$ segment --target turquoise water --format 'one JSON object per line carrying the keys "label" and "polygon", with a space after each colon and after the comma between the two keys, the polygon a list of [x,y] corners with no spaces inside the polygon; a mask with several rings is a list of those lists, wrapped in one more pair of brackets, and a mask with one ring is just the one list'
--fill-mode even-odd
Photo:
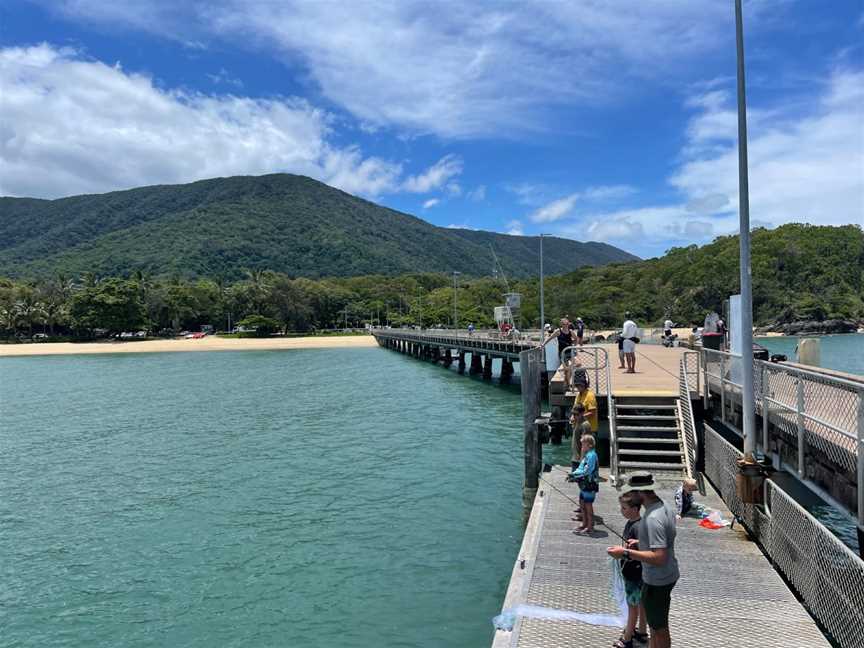
{"label": "turquoise water", "polygon": [[[813,336],[807,337],[819,337],[820,344],[821,365],[826,368],[851,373],[864,375],[864,334],[846,334],[845,335]],[[801,337],[772,337],[770,338],[756,338],[755,341],[767,348],[772,353],[781,353],[786,355],[790,361],[796,361],[795,349]]]}
{"label": "turquoise water", "polygon": [[521,539],[521,402],[512,392],[377,349],[0,358],[0,570],[0,625],[5,646],[446,646],[459,647],[489,645],[492,616],[498,612]]}

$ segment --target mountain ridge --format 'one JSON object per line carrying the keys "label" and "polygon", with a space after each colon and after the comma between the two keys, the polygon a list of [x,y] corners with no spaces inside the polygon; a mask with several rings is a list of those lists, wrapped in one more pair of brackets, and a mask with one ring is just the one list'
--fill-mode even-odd
{"label": "mountain ridge", "polygon": [[[139,269],[157,275],[240,277],[244,269],[269,269],[295,276],[310,277],[457,271],[480,277],[492,273],[492,259],[488,247],[493,244],[506,274],[516,277],[531,276],[539,264],[538,238],[438,227],[410,214],[384,207],[306,177],[286,174],[207,179],[180,185],[155,185],[102,194],[89,194],[52,200],[0,197],[0,275],[20,277],[92,272],[101,275],[126,275]],[[582,266],[639,260],[636,256],[606,244],[548,237],[544,239],[544,263],[549,274],[568,272]]]}

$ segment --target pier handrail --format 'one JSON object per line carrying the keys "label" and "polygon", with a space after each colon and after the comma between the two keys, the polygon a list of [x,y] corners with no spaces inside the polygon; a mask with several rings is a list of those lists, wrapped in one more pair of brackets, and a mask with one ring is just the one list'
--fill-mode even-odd
{"label": "pier handrail", "polygon": [[[679,415],[682,427],[682,438],[684,445],[685,470],[688,477],[696,478],[696,459],[698,455],[698,439],[695,427],[695,418],[693,412],[691,398],[691,389],[688,368],[688,353],[698,357],[698,353],[693,351],[685,351],[680,360],[679,371]],[[696,374],[698,378],[698,368]]]}
{"label": "pier handrail", "polygon": [[723,498],[732,513],[743,522],[779,571],[783,573],[804,601],[811,613],[833,637],[838,647],[858,648],[864,630],[864,561],[774,482],[769,480],[766,484],[764,508],[758,505],[743,503],[736,491],[737,462],[743,454],[707,425],[705,435],[705,473]]}
{"label": "pier handrail", "polygon": [[[770,454],[772,423],[779,437],[797,448],[797,465],[793,467],[804,482],[820,492],[824,492],[824,487],[812,479],[814,473],[808,472],[807,453],[811,448],[829,460],[839,470],[855,476],[857,518],[860,537],[864,539],[864,382],[804,368],[754,359],[754,383],[756,414],[762,417],[762,452]],[[719,392],[722,422],[727,425],[727,403],[740,398],[741,386],[730,374],[735,364],[742,361],[741,357],[725,352],[702,349],[705,369],[705,396],[707,405],[712,392]],[[778,451],[777,459],[783,465],[783,453]],[[718,367],[717,373],[711,372],[710,367]]]}
{"label": "pier handrail", "polygon": [[[594,371],[594,391],[597,395],[601,386],[605,389],[609,425],[610,459],[610,472],[614,483],[617,483],[619,477],[618,468],[617,437],[614,400],[612,393],[611,371],[609,365],[608,352],[605,348],[595,345],[586,345],[582,346],[574,345],[561,350],[559,356],[563,365],[569,357],[583,355],[591,358],[593,362],[591,366],[585,367],[586,371]],[[604,382],[600,382],[600,373],[602,369]],[[571,386],[567,384],[568,392]],[[598,362],[602,358],[602,365]]]}

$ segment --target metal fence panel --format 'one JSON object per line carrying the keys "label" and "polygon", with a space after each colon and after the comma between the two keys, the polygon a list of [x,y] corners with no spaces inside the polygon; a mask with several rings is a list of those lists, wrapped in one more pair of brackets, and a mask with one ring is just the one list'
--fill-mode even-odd
{"label": "metal fence panel", "polygon": [[712,429],[705,427],[706,474],[718,490],[732,513],[741,519],[769,556],[778,570],[786,576],[813,615],[842,648],[861,648],[864,635],[864,562],[818,521],[773,482],[766,484],[766,509],[743,503],[737,495],[735,487],[736,463],[742,454]]}

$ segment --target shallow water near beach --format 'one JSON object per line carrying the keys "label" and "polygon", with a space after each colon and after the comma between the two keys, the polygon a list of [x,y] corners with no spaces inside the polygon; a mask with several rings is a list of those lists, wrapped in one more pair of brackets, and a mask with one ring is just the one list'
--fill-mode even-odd
{"label": "shallow water near beach", "polygon": [[[844,335],[811,336],[820,339],[820,363],[822,367],[848,373],[864,375],[864,334],[842,334]],[[772,353],[786,354],[790,361],[797,361],[795,350],[798,344],[805,336],[800,337],[782,337],[756,338],[755,341],[765,347]]]}
{"label": "shallow water near beach", "polygon": [[4,584],[0,591],[0,620],[5,644],[20,646],[475,646],[488,644],[521,539],[521,401],[512,391],[380,349],[330,350],[0,358],[0,546]]}

